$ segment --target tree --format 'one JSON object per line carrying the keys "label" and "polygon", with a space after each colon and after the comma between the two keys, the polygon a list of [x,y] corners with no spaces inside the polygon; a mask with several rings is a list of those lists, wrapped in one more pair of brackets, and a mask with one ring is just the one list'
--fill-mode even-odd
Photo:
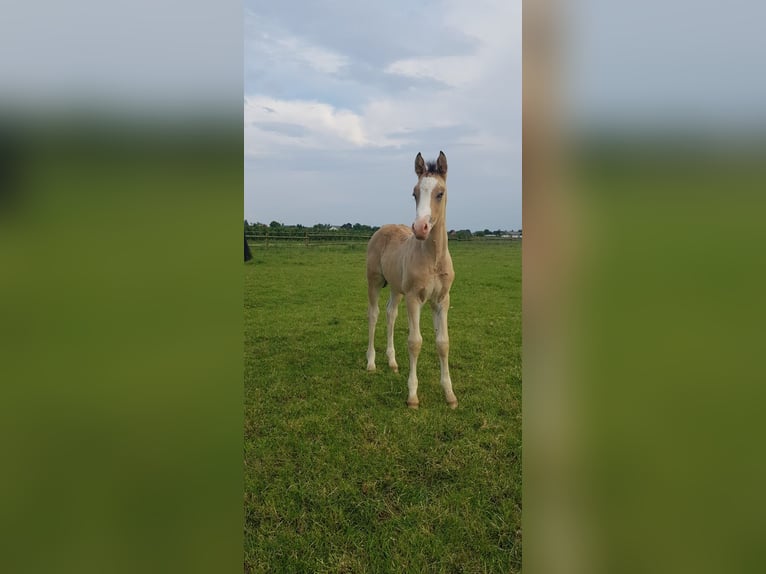
{"label": "tree", "polygon": [[272,229],[275,229],[283,227],[283,224],[277,221],[273,220],[269,225]]}

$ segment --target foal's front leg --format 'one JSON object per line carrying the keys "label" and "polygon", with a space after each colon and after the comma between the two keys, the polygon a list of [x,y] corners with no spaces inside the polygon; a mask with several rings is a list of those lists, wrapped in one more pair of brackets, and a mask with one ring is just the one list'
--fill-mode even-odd
{"label": "foal's front leg", "polygon": [[441,379],[440,380],[445,396],[446,401],[451,408],[456,408],[458,403],[452,388],[452,384],[449,372],[448,358],[449,354],[449,342],[447,322],[448,312],[450,300],[448,293],[441,301],[432,303],[433,320],[435,332],[436,344],[440,362]]}
{"label": "foal's front leg", "polygon": [[398,365],[395,358],[394,339],[394,327],[398,313],[398,306],[402,298],[402,294],[396,293],[392,289],[387,306],[387,346],[386,353],[388,360],[389,366],[393,371],[398,373]]}
{"label": "foal's front leg", "polygon": [[417,375],[417,362],[422,344],[422,338],[419,325],[420,319],[420,313],[422,304],[416,295],[407,295],[406,299],[409,327],[408,346],[410,362],[410,368],[408,380],[408,394],[407,405],[411,408],[418,408],[419,402],[417,395],[418,380]]}

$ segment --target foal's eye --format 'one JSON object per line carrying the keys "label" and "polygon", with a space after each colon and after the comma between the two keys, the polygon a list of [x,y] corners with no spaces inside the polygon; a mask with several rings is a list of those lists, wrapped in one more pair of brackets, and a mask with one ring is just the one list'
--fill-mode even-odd
{"label": "foal's eye", "polygon": [[441,192],[437,194],[436,198],[439,200],[441,200],[444,194],[444,192]]}

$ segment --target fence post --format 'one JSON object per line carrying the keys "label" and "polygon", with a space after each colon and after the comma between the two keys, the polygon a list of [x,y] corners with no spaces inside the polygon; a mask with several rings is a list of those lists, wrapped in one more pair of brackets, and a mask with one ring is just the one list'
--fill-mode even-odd
{"label": "fence post", "polygon": [[304,235],[304,239],[305,245],[307,248],[309,244],[308,239],[308,231],[306,231]]}

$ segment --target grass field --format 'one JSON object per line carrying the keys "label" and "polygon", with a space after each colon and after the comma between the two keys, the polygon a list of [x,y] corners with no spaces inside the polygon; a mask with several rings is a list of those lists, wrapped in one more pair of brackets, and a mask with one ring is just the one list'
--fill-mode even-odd
{"label": "grass field", "polygon": [[425,305],[420,319],[424,343],[418,366],[420,410],[407,409],[407,309],[401,304],[395,337],[400,373],[394,375],[385,362],[385,302],[389,289],[383,290],[376,342],[378,372],[366,373],[367,322],[364,244],[327,247],[279,246],[253,249],[254,260],[245,264],[245,419],[244,440],[245,572],[519,572],[521,563],[521,246],[518,242],[474,242],[451,243],[450,248],[456,272],[449,319],[451,376],[460,407],[450,411],[442,394],[430,309]]}

